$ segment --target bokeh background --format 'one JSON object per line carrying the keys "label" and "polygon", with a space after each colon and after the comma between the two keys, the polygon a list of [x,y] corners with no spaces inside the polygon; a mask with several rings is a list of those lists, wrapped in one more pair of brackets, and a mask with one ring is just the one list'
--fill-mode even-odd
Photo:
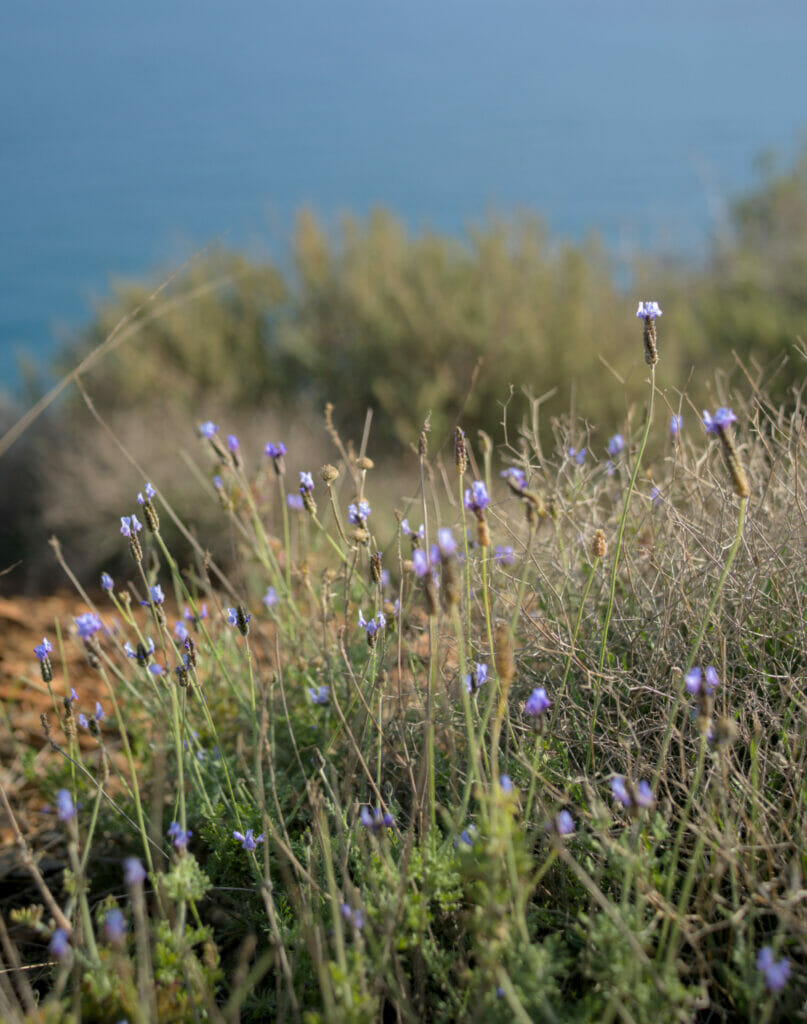
{"label": "bokeh background", "polygon": [[[554,392],[543,408],[547,420],[573,409],[594,452],[627,423],[643,378],[634,313],[637,298],[657,298],[664,309],[660,379],[669,410],[694,409],[753,379],[781,402],[792,401],[804,372],[797,346],[807,311],[807,161],[804,150],[807,12],[794,2],[537,3],[524,0],[385,3],[257,2],[28,3],[11,0],[0,10],[0,234],[0,368],[3,430],[136,308],[120,344],[82,376],[99,412],[147,471],[175,491],[178,508],[203,530],[199,479],[186,466],[195,423],[217,416],[261,452],[266,439],[284,439],[307,467],[330,452],[319,428],[323,404],[333,401],[338,425],[360,434],[366,408],[374,409],[371,452],[400,462],[429,411],[438,453],[455,421],[500,437],[501,402],[516,426],[530,395]],[[70,386],[0,457],[0,560],[7,589],[54,586],[46,538],[56,531],[81,573],[91,575],[121,547],[111,527],[143,482]],[[154,299],[153,288],[192,259]]]}

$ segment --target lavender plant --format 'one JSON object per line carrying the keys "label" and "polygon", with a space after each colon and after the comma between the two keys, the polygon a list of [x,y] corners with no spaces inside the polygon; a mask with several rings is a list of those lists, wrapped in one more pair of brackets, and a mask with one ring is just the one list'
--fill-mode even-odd
{"label": "lavender plant", "polygon": [[[31,684],[46,688],[53,706],[45,722],[49,835],[66,871],[59,881],[43,876],[34,854],[43,837],[23,829],[10,780],[0,790],[20,860],[36,887],[37,900],[6,915],[33,955],[4,940],[0,1011],[8,1021],[60,1020],[539,1021],[689,1021],[695,1019],[799,1020],[807,983],[807,925],[802,876],[805,854],[805,514],[801,489],[805,460],[799,389],[790,413],[737,397],[703,422],[719,439],[731,486],[704,438],[685,435],[680,411],[656,424],[657,302],[639,304],[650,389],[642,425],[580,448],[578,424],[556,423],[557,448],[543,451],[537,411],[498,449],[484,436],[477,452],[461,428],[454,433],[454,471],[430,453],[427,425],[419,436],[408,505],[394,517],[365,446],[345,445],[329,420],[338,465],[299,470],[298,495],[285,490],[286,464],[306,464],[293,439],[265,444],[263,460],[211,421],[199,427],[199,472],[238,542],[237,572],[226,574],[201,549],[197,566],[181,568],[160,532],[167,515],[159,485],[148,483],[137,497],[147,529],[131,513],[120,520],[131,573],[114,583],[108,573],[67,632],[33,645]],[[64,646],[75,648],[107,696],[95,708],[65,674]],[[651,468],[662,501],[651,500],[643,459],[655,431],[665,455]],[[50,965],[38,1004],[24,968],[39,956]]]}

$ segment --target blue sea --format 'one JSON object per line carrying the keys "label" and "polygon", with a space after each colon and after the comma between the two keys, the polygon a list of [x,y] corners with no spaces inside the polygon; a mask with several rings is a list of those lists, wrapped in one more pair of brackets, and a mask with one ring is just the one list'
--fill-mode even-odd
{"label": "blue sea", "polygon": [[723,229],[728,199],[754,183],[754,158],[771,149],[787,164],[804,140],[807,86],[807,9],[801,1],[611,0],[604,2],[517,0],[339,0],[232,0],[140,0],[133,4],[98,0],[4,0],[0,10],[0,378],[7,390],[18,386],[18,354],[40,362],[89,318],[115,275],[142,276],[159,266],[171,269],[213,238],[283,258],[296,212],[309,205],[332,227],[344,211],[366,212],[376,204],[388,205],[415,232],[429,227],[458,235],[493,212],[537,211],[557,236],[579,239],[592,230],[604,237],[619,269],[640,247],[703,256],[710,236]]}

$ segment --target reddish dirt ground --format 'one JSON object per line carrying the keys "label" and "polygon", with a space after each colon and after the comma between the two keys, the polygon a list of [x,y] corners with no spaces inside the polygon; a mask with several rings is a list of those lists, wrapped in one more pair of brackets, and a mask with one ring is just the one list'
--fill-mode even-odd
{"label": "reddish dirt ground", "polygon": [[[48,597],[0,598],[0,774],[0,779],[19,817],[20,826],[25,833],[37,832],[42,825],[41,801],[33,786],[22,778],[20,757],[25,749],[37,750],[38,763],[59,755],[49,749],[41,721],[43,712],[55,723],[54,702],[42,681],[39,664],[32,650],[46,635],[54,646],[52,657],[54,668],[53,693],[58,701],[72,685],[81,695],[81,709],[91,714],[97,698],[103,701],[102,684],[97,673],[92,672],[80,650],[68,641],[63,645],[64,665],[58,648],[56,622],[63,637],[68,634],[74,617],[89,609],[77,595],[65,592]],[[0,843],[6,854],[13,845],[14,834],[5,812],[0,808]],[[97,741],[87,733],[79,732],[79,742],[88,749],[97,747]]]}

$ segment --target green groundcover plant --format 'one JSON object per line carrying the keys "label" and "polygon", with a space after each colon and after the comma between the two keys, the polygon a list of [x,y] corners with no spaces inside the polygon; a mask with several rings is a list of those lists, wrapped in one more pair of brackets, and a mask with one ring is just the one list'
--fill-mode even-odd
{"label": "green groundcover plant", "polygon": [[[758,388],[702,413],[657,386],[659,305],[641,302],[633,351],[646,372],[646,398],[617,434],[594,444],[578,419],[554,420],[550,445],[542,439],[539,400],[516,425],[504,407],[500,438],[455,431],[452,458],[430,453],[429,422],[424,423],[409,461],[410,482],[392,515],[365,438],[354,447],[327,421],[334,462],[290,474],[294,436],[267,438],[257,453],[212,420],[198,426],[198,472],[238,555],[228,573],[199,547],[195,564],[180,565],[164,538],[166,520],[183,533],[160,480],[150,480],[109,525],[126,557],[124,574],[105,575],[70,629],[36,643],[31,684],[47,688],[54,710],[42,722],[53,765],[39,782],[51,805],[50,857],[62,863],[58,879],[43,872],[36,838],[17,828],[13,782],[37,776],[31,758],[7,767],[0,791],[23,864],[39,889],[38,904],[3,912],[0,1012],[8,1022],[149,1021],[762,1021],[807,1019],[807,902],[805,898],[805,584],[804,417],[800,385],[779,405]],[[67,646],[81,649],[107,695],[92,706],[64,673]]]}

